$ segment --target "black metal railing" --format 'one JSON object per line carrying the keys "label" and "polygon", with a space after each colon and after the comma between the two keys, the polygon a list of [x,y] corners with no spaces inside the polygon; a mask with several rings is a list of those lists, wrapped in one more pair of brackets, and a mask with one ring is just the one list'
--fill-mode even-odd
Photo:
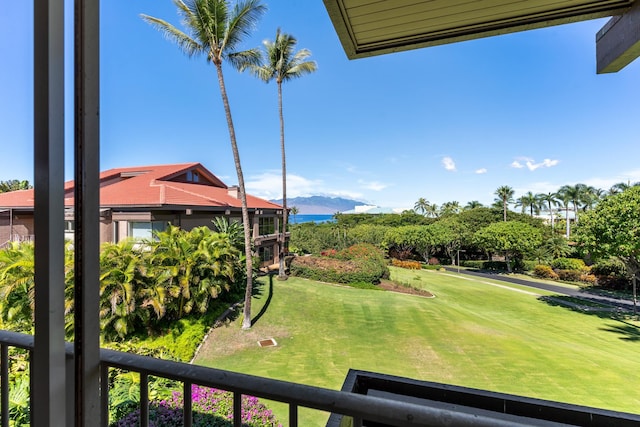
{"label": "black metal railing", "polygon": [[[191,386],[196,385],[215,388],[232,392],[234,397],[234,427],[241,427],[241,399],[244,394],[289,404],[289,427],[298,427],[298,408],[303,407],[352,417],[351,427],[363,427],[363,419],[387,426],[436,426],[485,427],[550,426],[564,425],[511,415],[461,412],[454,407],[448,408],[436,407],[322,388],[210,368],[184,363],[159,359],[101,348],[101,384],[102,426],[108,426],[109,400],[109,369],[118,368],[140,374],[140,427],[149,426],[149,408],[148,377],[153,376],[182,382],[184,395],[183,422],[185,427],[192,427]],[[32,354],[34,340],[33,336],[7,331],[0,331],[0,391],[1,421],[3,427],[9,427],[9,347],[24,348]],[[66,348],[67,360],[73,360],[73,345],[67,342]],[[67,363],[68,369],[72,371],[73,363]],[[73,392],[66,395],[73,396]]]}

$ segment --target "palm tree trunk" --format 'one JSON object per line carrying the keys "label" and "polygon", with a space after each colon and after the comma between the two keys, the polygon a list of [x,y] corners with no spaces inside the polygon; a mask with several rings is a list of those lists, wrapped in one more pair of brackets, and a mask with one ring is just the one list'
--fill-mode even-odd
{"label": "palm tree trunk", "polygon": [[507,204],[506,199],[503,199],[503,212],[504,220],[506,223],[507,219]]}
{"label": "palm tree trunk", "polygon": [[251,234],[252,228],[249,219],[245,187],[244,179],[239,154],[230,108],[225,86],[221,63],[215,62],[219,84],[227,121],[229,134],[237,175],[242,211],[242,219],[244,226],[244,237],[246,264],[246,288],[243,315],[243,320],[242,329],[247,329],[251,328],[251,309],[252,287],[252,276],[253,272],[251,242]]}
{"label": "palm tree trunk", "polygon": [[278,81],[278,100],[280,124],[280,138],[281,146],[282,168],[283,208],[283,217],[280,243],[279,247],[280,251],[279,258],[279,277],[282,281],[287,278],[285,271],[284,253],[286,240],[286,236],[287,218],[288,214],[287,209],[286,186],[286,167],[285,142],[283,108],[282,97],[282,82]]}
{"label": "palm tree trunk", "polygon": [[570,235],[570,229],[569,214],[568,216],[569,208],[567,204],[565,211],[566,213],[566,238],[568,239]]}

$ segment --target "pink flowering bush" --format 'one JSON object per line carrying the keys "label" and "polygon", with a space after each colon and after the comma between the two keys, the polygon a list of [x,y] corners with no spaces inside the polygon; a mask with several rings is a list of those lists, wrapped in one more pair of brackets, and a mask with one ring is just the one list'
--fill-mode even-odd
{"label": "pink flowering bush", "polygon": [[[193,427],[233,427],[233,393],[216,389],[192,385]],[[173,392],[170,398],[150,403],[149,416],[149,426],[154,427],[181,427],[183,423],[183,397],[182,392]],[[242,396],[242,427],[282,427],[270,410],[255,397],[251,396]],[[114,427],[130,427],[139,426],[139,410],[136,410],[111,425]]]}

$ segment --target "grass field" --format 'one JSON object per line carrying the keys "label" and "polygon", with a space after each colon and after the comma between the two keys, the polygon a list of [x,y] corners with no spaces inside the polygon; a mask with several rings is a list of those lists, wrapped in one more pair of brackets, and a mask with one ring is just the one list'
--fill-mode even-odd
{"label": "grass field", "polygon": [[[405,270],[393,268],[392,279],[434,292],[436,298],[426,298],[397,293],[349,288],[294,278],[281,282],[274,279],[270,299],[267,279],[261,297],[254,300],[254,316],[259,313],[268,300],[268,307],[250,331],[241,331],[240,320],[212,332],[199,354],[196,364],[340,390],[348,368],[360,369],[413,378],[629,412],[640,413],[640,390],[634,380],[640,371],[640,330],[633,324],[599,315],[581,313],[543,302],[537,297],[551,293],[495,281],[458,276],[451,273]],[[310,410],[300,410],[300,426],[324,426],[328,415]],[[278,347],[259,348],[257,340],[272,337],[277,341]],[[286,405],[270,404],[281,420],[286,420]]]}

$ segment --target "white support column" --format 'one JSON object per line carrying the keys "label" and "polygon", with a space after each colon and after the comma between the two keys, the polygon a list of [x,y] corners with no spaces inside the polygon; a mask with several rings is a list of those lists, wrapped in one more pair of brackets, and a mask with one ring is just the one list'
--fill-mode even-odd
{"label": "white support column", "polygon": [[640,55],[640,1],[635,1],[633,5],[622,15],[611,18],[596,35],[597,74],[618,72],[619,71],[634,60]]}
{"label": "white support column", "polygon": [[74,345],[75,365],[75,426],[91,426],[100,425],[101,413],[100,397],[99,298],[99,245],[100,241],[99,166],[99,0],[75,0],[74,29],[75,82],[74,111],[75,128],[74,149],[75,167],[74,171],[75,193],[74,217],[76,226],[74,239],[75,261]]}
{"label": "white support column", "polygon": [[64,412],[66,407],[67,389],[65,370],[64,320],[64,0],[34,0],[34,182],[35,272],[35,335],[31,376],[32,380],[31,425],[35,427],[52,426],[64,426],[66,422]]}

